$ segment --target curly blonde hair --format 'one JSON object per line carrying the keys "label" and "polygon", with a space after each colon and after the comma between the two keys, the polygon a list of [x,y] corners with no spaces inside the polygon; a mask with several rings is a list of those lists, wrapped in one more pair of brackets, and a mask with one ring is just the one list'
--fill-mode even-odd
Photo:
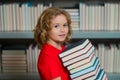
{"label": "curly blonde hair", "polygon": [[35,40],[38,44],[40,48],[44,45],[42,44],[45,44],[47,42],[48,38],[47,34],[49,30],[50,31],[51,30],[50,25],[51,22],[50,22],[52,18],[57,16],[58,15],[62,14],[66,16],[67,21],[68,25],[69,28],[67,38],[66,36],[65,42],[68,43],[71,37],[72,30],[71,29],[71,19],[69,13],[67,12],[63,9],[56,7],[51,7],[47,8],[47,9],[43,11],[39,18],[34,30],[34,38]]}

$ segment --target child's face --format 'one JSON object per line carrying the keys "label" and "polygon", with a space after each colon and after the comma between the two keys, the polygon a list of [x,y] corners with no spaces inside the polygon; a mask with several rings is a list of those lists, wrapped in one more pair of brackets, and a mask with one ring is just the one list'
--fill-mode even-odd
{"label": "child's face", "polygon": [[48,41],[52,42],[50,41],[55,42],[63,42],[65,40],[68,33],[68,26],[66,16],[65,16],[61,14],[62,15],[59,15],[57,16],[52,19],[51,20],[51,24],[50,25],[51,29],[48,33],[48,39],[49,37]]}

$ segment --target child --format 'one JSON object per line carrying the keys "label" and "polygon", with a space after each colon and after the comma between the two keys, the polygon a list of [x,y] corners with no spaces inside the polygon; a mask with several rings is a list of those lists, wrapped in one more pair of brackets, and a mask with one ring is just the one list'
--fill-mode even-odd
{"label": "child", "polygon": [[50,7],[43,11],[39,19],[35,28],[34,33],[35,39],[39,46],[40,46],[41,50],[38,60],[38,71],[40,75],[41,80],[70,80],[70,77],[68,71],[63,66],[58,55],[60,53],[65,49],[65,46],[63,44],[68,42],[70,40],[71,34],[71,21],[69,13],[68,14],[65,10],[55,7]]}

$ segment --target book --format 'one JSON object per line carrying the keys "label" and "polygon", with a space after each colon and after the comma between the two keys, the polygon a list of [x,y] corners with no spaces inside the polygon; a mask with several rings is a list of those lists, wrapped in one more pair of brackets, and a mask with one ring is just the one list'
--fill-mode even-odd
{"label": "book", "polygon": [[72,59],[68,61],[63,63],[64,66],[69,66],[74,63],[78,62],[82,60],[82,61],[87,58],[88,58],[91,53],[92,53],[94,48],[92,47],[86,55],[80,56]]}
{"label": "book", "polygon": [[1,51],[2,45],[1,43],[0,46],[0,73],[1,71],[1,64],[2,66],[1,61],[1,55],[2,49]]}
{"label": "book", "polygon": [[26,59],[27,61],[26,56],[26,47],[23,45],[7,45],[9,46],[4,46],[2,49],[2,55],[1,56],[2,60],[1,64],[2,62],[2,72],[27,72],[27,63]]}
{"label": "book", "polygon": [[88,56],[89,57],[81,61],[79,61],[73,64],[68,66],[67,69],[70,70],[76,68],[74,67],[78,67],[78,65],[81,66],[88,63],[93,59],[94,55],[92,53]]}
{"label": "book", "polygon": [[63,64],[63,66],[67,68],[70,74],[71,79],[74,80],[108,80],[107,76],[104,70],[101,68],[99,60],[97,56],[96,57],[94,50],[95,52],[95,48],[94,46],[89,39],[84,39],[80,41],[72,44],[67,47],[64,51],[59,54],[59,56]]}
{"label": "book", "polygon": [[28,67],[28,72],[38,72],[37,67],[37,62],[40,50],[37,45],[31,44],[30,44],[27,49],[27,55],[26,53],[27,61],[27,67],[28,65],[27,69]]}
{"label": "book", "polygon": [[[88,73],[83,75],[76,78],[75,79],[76,80],[86,80],[86,79],[91,77],[93,78],[89,80],[94,80],[96,76],[94,75],[97,75],[100,70],[100,65],[96,67],[96,69]],[[73,80],[74,80],[74,79],[73,79]]]}
{"label": "book", "polygon": [[[84,55],[85,53],[86,55],[86,52],[93,46],[89,43],[85,45],[82,49],[78,50],[74,51],[76,52],[71,52],[71,54],[67,56],[62,58],[63,59],[61,60],[65,62],[73,58]],[[82,54],[79,54],[80,53]]]}
{"label": "book", "polygon": [[74,71],[73,75],[72,73],[70,77],[73,78],[80,76],[89,72],[95,70],[95,69],[99,64],[97,57],[94,62],[95,63],[91,62],[92,63],[94,63],[86,68],[81,69],[83,70],[78,71]]}
{"label": "book", "polygon": [[95,62],[96,60],[97,62],[97,58],[95,57],[93,57],[91,61],[88,63],[81,66],[79,66],[71,70],[70,71],[71,74],[79,71],[79,72],[83,70],[93,66]]}
{"label": "book", "polygon": [[[74,45],[68,46],[67,49],[66,49],[67,51],[62,52],[61,54],[59,55],[64,63],[64,64],[62,65],[67,66],[73,63],[73,62],[79,61],[80,58],[75,56],[77,56],[79,55],[79,56],[84,54],[84,52],[80,54],[77,53],[80,51],[82,52],[81,50],[83,50],[83,52],[86,45],[89,44],[89,41],[87,40],[85,42],[82,40],[79,44],[77,43],[74,44]],[[76,57],[74,61],[74,57]],[[74,48],[74,46],[77,46]],[[74,54],[77,54],[74,56]],[[82,59],[85,58],[83,57]],[[84,43],[82,43],[83,41]],[[78,45],[81,44],[81,45]],[[70,57],[68,58],[68,57]],[[91,46],[91,45],[90,46]],[[72,46],[72,47],[71,47]],[[87,50],[86,50],[87,51]],[[78,54],[78,55],[77,55]],[[66,61],[67,60],[67,61]]]}
{"label": "book", "polygon": [[83,48],[89,41],[88,39],[86,40],[81,40],[81,41],[70,45],[60,54],[58,55],[62,58],[70,54],[71,53]]}

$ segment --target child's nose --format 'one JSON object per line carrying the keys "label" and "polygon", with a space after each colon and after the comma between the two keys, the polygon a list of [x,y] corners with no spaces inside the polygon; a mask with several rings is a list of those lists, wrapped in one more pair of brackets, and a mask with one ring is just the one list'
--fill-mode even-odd
{"label": "child's nose", "polygon": [[64,31],[65,30],[63,26],[59,29],[62,31]]}

